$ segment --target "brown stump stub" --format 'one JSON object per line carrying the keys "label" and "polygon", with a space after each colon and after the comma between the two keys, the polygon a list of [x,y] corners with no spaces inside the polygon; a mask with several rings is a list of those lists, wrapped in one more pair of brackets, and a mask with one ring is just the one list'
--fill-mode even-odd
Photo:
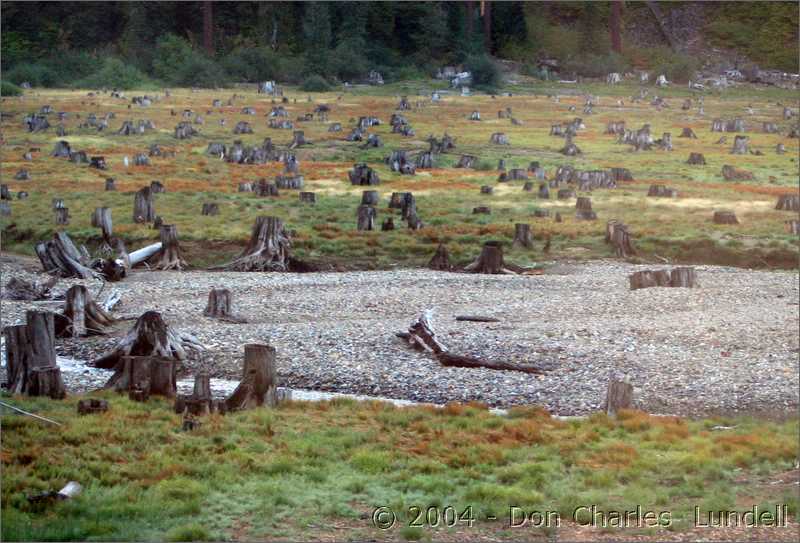
{"label": "brown stump stub", "polygon": [[103,334],[105,329],[114,323],[114,318],[92,299],[91,295],[86,287],[82,285],[74,285],[67,291],[65,296],[66,300],[62,318],[57,319],[56,328],[56,335],[63,337],[76,337]]}
{"label": "brown stump stub", "polygon": [[694,288],[698,286],[696,276],[696,270],[692,267],[679,267],[671,270],[670,275],[670,282],[669,286],[671,287]]}
{"label": "brown stump stub", "polygon": [[606,230],[606,243],[610,244],[614,247],[615,253],[618,258],[626,258],[636,254],[628,228],[626,225],[614,219],[607,221]]}
{"label": "brown stump stub", "polygon": [[242,380],[233,393],[225,402],[227,410],[231,411],[247,409],[263,405],[274,407],[277,402],[276,386],[277,388],[276,351],[272,346],[260,344],[246,344]]}
{"label": "brown stump stub", "polygon": [[375,229],[376,213],[377,215],[376,209],[369,205],[360,205],[357,209],[357,231],[370,231]]}
{"label": "brown stump stub", "polygon": [[202,208],[201,214],[204,216],[214,216],[219,214],[219,207],[217,203],[212,202],[210,203],[203,203]]}
{"label": "brown stump stub", "polygon": [[249,242],[242,254],[233,261],[225,266],[225,269],[233,271],[288,271],[289,266],[291,242],[282,220],[276,217],[261,216],[256,218]]}
{"label": "brown stump stub", "polygon": [[453,268],[449,260],[449,253],[445,245],[440,243],[437,248],[436,252],[429,262],[428,264],[428,268],[441,271],[449,271]]}
{"label": "brown stump stub", "polygon": [[6,341],[6,352],[8,387],[11,393],[35,396],[48,396],[54,399],[63,399],[66,393],[60,370],[56,363],[54,314],[49,312],[26,311],[26,325],[7,326],[3,331]]}
{"label": "brown stump stub", "polygon": [[791,211],[797,212],[800,211],[800,195],[796,194],[783,194],[785,195],[780,195],[777,203],[775,208],[776,210]]}
{"label": "brown stump stub", "polygon": [[740,224],[734,212],[732,211],[715,211],[713,215],[713,222],[716,224]]}
{"label": "brown stump stub", "polygon": [[177,228],[175,225],[162,224],[159,230],[162,246],[159,252],[151,258],[152,264],[155,269],[164,270],[171,270],[175,269],[179,271],[186,267],[186,262],[183,260],[178,239]]}
{"label": "brown stump stub", "polygon": [[694,153],[693,151],[690,155],[687,161],[688,164],[697,165],[705,165],[706,163],[705,159],[703,154],[699,153]]}
{"label": "brown stump stub", "polygon": [[212,289],[209,294],[208,303],[204,311],[204,316],[215,317],[225,317],[230,316],[232,303],[230,290],[226,289]]}
{"label": "brown stump stub", "polygon": [[155,217],[153,198],[153,193],[150,187],[148,186],[139,190],[135,195],[134,200],[133,221],[136,223],[145,223],[152,222]]}
{"label": "brown stump stub", "polygon": [[586,220],[597,220],[597,215],[592,209],[592,205],[590,197],[578,197],[576,203],[576,218]]}
{"label": "brown stump stub", "polygon": [[108,411],[108,403],[106,400],[96,399],[83,399],[78,401],[77,408],[78,415],[83,415],[100,413]]}
{"label": "brown stump stub", "polygon": [[299,201],[303,203],[313,204],[316,203],[316,197],[314,192],[299,192]]}
{"label": "brown stump stub", "polygon": [[627,379],[621,380],[612,379],[609,383],[605,402],[603,408],[608,416],[615,416],[619,410],[631,408],[633,403],[633,386]]}

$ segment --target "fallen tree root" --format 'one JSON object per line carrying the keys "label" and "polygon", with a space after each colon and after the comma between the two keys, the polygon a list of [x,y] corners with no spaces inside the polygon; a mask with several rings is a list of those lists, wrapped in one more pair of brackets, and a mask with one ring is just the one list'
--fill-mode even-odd
{"label": "fallen tree root", "polygon": [[419,318],[411,324],[407,332],[398,332],[397,336],[406,340],[408,344],[416,348],[433,354],[442,365],[448,367],[483,368],[495,370],[514,371],[536,374],[543,374],[547,370],[533,365],[524,365],[501,361],[491,361],[473,357],[453,354],[449,352],[447,347],[437,338],[432,326],[432,310],[425,310]]}

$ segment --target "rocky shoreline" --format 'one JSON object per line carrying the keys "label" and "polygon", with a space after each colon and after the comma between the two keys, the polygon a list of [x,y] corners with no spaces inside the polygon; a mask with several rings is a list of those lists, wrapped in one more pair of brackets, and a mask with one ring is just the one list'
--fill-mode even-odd
{"label": "rocky shoreline", "polygon": [[[423,402],[482,401],[495,408],[538,403],[559,416],[590,413],[601,405],[610,374],[627,374],[636,388],[636,406],[651,412],[691,415],[750,412],[790,413],[798,408],[798,285],[796,272],[770,272],[708,266],[697,267],[700,289],[656,288],[629,291],[627,275],[644,267],[617,262],[597,261],[588,263],[552,265],[544,275],[504,276],[471,275],[418,270],[292,274],[212,272],[135,272],[125,281],[104,287],[118,289],[123,299],[114,314],[135,317],[147,310],[159,310],[170,325],[194,335],[208,348],[201,360],[188,361],[182,372],[185,378],[202,366],[218,379],[240,379],[244,343],[263,342],[277,347],[280,384],[293,388],[367,395]],[[412,350],[395,335],[427,308],[433,308],[437,333],[453,352],[546,367],[546,374],[441,367],[434,358]],[[58,341],[58,356],[87,361],[108,349],[134,324],[129,320],[119,322],[110,336]],[[245,324],[226,323],[202,316],[210,288],[224,288],[233,291],[233,312],[247,320]],[[72,393],[94,388],[110,373],[77,367],[64,374]],[[59,310],[59,303],[2,301],[2,326],[18,323],[29,308]],[[32,279],[40,267],[30,259],[2,256],[2,285],[15,275]],[[96,294],[102,285],[95,281],[62,280],[54,289],[56,296],[80,281]],[[454,316],[467,314],[493,316],[500,322],[460,322]]]}

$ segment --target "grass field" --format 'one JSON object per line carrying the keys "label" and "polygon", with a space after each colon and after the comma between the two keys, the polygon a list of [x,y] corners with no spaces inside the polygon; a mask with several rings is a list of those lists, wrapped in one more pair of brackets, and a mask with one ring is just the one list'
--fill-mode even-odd
{"label": "grass field", "polygon": [[[3,416],[2,540],[122,540],[335,539],[454,540],[489,538],[504,540],[550,536],[591,520],[581,505],[595,505],[600,511],[650,510],[669,513],[658,526],[624,531],[627,535],[654,536],[693,529],[695,505],[704,511],[767,509],[786,504],[789,512],[789,528],[777,528],[768,539],[791,538],[798,525],[797,486],[779,476],[792,469],[798,453],[797,422],[766,422],[742,418],[692,421],[628,411],[613,420],[599,414],[583,420],[557,420],[536,408],[513,408],[507,416],[494,415],[478,404],[401,408],[378,402],[361,404],[348,399],[317,403],[287,403],[274,410],[259,409],[205,419],[198,432],[180,432],[180,419],[165,402],[134,403],[109,393],[110,411],[100,415],[76,416],[74,402],[14,398],[15,405],[64,423],[60,429],[23,416]],[[508,527],[511,505],[530,511],[557,511],[563,521],[561,528]],[[58,488],[73,479],[86,487],[78,498],[45,506],[32,506],[25,496]],[[397,515],[392,529],[380,530],[373,525],[373,510],[384,505]],[[453,528],[434,527],[436,517],[427,513],[429,506],[442,511],[450,505],[459,515],[447,517]],[[593,532],[622,534],[611,527]]]}
{"label": "grass field", "polygon": [[[281,166],[229,164],[204,154],[208,142],[260,144],[266,136],[282,147],[292,140],[292,130],[268,129],[265,115],[274,104],[251,87],[197,92],[179,88],[147,108],[102,93],[90,98],[85,91],[30,91],[22,98],[3,98],[3,180],[14,193],[23,189],[31,194],[27,200],[12,202],[12,216],[2,218],[5,249],[32,255],[34,242],[50,237],[55,228],[51,199],[63,198],[72,218],[66,231],[91,248],[100,232],[89,224],[94,207],[111,207],[115,232],[132,249],[158,238],[157,230],[132,222],[132,193],[158,178],[167,191],[156,196],[156,213],[176,226],[190,265],[198,267],[221,263],[241,250],[257,215],[279,215],[294,232],[294,253],[301,258],[360,268],[424,265],[442,241],[456,261],[468,262],[479,252],[481,243],[492,238],[508,241],[508,258],[523,265],[554,258],[580,259],[612,256],[603,239],[606,220],[616,218],[628,224],[642,260],[732,264],[750,267],[797,267],[798,239],[786,232],[784,222],[797,214],[773,210],[779,195],[798,191],[798,140],[761,132],[762,121],[776,122],[785,135],[790,122],[781,120],[782,104],[798,105],[792,92],[775,89],[737,89],[705,96],[705,116],[680,108],[688,89],[650,90],[667,96],[670,107],[659,112],[646,100],[635,104],[629,100],[639,87],[590,84],[580,89],[601,97],[593,115],[581,115],[584,99],[570,86],[512,84],[513,96],[446,96],[436,106],[416,92],[437,86],[418,83],[313,95],[288,88],[290,120],[323,103],[331,104],[330,122],[342,122],[343,133],[328,133],[328,122],[295,122],[313,144],[296,150],[307,188],[318,193],[316,206],[301,205],[295,191],[284,190],[276,199],[237,192],[238,183],[276,176]],[[599,220],[581,221],[574,219],[574,200],[538,199],[535,192],[523,192],[521,182],[497,183],[497,161],[503,157],[509,169],[539,160],[551,178],[559,164],[585,169],[626,167],[636,179],[611,190],[596,190],[590,195]],[[413,191],[424,229],[411,232],[395,217],[400,228],[392,232],[357,232],[355,218],[362,188],[351,186],[346,176],[353,163],[365,161],[377,170],[381,179],[378,223],[393,212],[385,206],[392,191]],[[46,104],[70,114],[65,123],[71,148],[106,157],[110,170],[103,172],[48,156],[57,140],[54,129],[34,135],[25,130],[22,117]],[[437,158],[436,168],[405,177],[391,172],[382,160],[394,149],[427,150],[426,136],[446,133],[456,138],[456,149]],[[634,152],[603,133],[607,121],[623,120],[633,129],[650,122],[655,137],[670,131],[675,150]],[[745,117],[752,148],[764,152],[763,156],[730,154],[734,134],[711,133],[711,119]],[[382,136],[384,148],[365,150],[343,139],[359,116],[376,115],[384,123],[369,130]],[[565,140],[548,135],[550,126],[579,116],[587,126],[575,139],[584,154],[574,159],[557,153]],[[390,133],[388,122],[401,93],[429,104],[404,114],[417,132],[413,138]],[[540,241],[532,251],[509,248],[516,222],[532,223],[535,239],[553,238],[549,255],[543,255]],[[206,118],[199,137],[179,142],[171,134],[186,107]],[[176,152],[175,158],[152,157],[150,166],[123,166],[123,157],[145,152],[153,142]],[[139,137],[115,134],[124,120],[152,119],[157,129]],[[106,132],[78,128],[89,113],[101,114],[115,112]],[[725,163],[754,173],[754,182],[725,182],[720,171]],[[647,189],[656,182],[679,190],[678,199],[646,198]],[[710,217],[718,209],[734,209],[741,225],[714,225]],[[479,156],[479,167],[474,170],[452,168],[462,153]],[[240,119],[252,123],[255,134],[234,137],[232,129]],[[202,203],[219,202],[220,216],[200,216]],[[492,132],[506,132],[510,146],[489,145]],[[685,164],[690,151],[705,154],[707,166]],[[509,106],[521,126],[496,117]],[[235,105],[210,109],[215,97],[226,102],[236,92]],[[30,170],[31,181],[14,181],[12,175],[22,168]],[[117,180],[117,192],[104,192],[104,179],[110,176]],[[677,137],[683,127],[691,127],[699,138],[694,140]],[[472,215],[473,206],[490,205],[492,215]],[[550,209],[551,218],[533,218],[536,209]],[[23,152],[37,147],[32,163],[22,160]],[[480,185],[494,185],[494,195],[480,195]],[[468,121],[472,110],[480,110],[483,122]],[[240,114],[243,106],[255,107],[256,116]],[[788,153],[776,155],[775,144],[784,142]],[[721,135],[729,136],[726,145],[715,144]],[[565,218],[561,224],[552,219],[557,211]],[[561,93],[558,104],[546,95]],[[616,107],[617,96],[624,99],[625,107]],[[754,115],[744,112],[752,103]]]}

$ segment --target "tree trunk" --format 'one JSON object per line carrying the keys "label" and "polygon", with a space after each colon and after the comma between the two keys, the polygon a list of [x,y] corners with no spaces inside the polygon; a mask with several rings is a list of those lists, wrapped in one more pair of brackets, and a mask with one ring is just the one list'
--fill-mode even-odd
{"label": "tree trunk", "polygon": [[452,267],[449,261],[449,254],[445,245],[440,243],[437,248],[436,252],[429,262],[428,264],[428,268],[441,271],[450,271]]}
{"label": "tree trunk", "polygon": [[114,324],[114,318],[92,299],[91,295],[86,287],[82,285],[73,285],[66,293],[66,300],[63,315],[56,317],[56,335],[64,337],[83,337],[81,336],[104,334],[104,329]]}
{"label": "tree trunk", "polygon": [[274,407],[277,403],[277,385],[276,352],[274,347],[261,344],[246,344],[242,380],[230,397],[226,399],[226,406],[229,411],[248,409],[264,405]]}
{"label": "tree trunk", "polygon": [[213,25],[213,2],[207,0],[203,2],[203,44],[207,54],[211,57],[213,57],[215,52],[214,44]]}
{"label": "tree trunk", "polygon": [[374,207],[367,205],[359,205],[357,212],[357,228],[359,231],[368,230],[375,230],[376,210]]}
{"label": "tree trunk", "polygon": [[225,269],[232,271],[288,271],[289,265],[291,243],[282,221],[275,217],[260,216],[256,219],[249,242],[242,254],[233,261],[225,266]]}
{"label": "tree trunk", "polygon": [[491,2],[488,0],[481,0],[481,4],[483,20],[483,31],[486,51],[488,55],[492,55],[492,27],[491,6]]}
{"label": "tree trunk", "polygon": [[174,361],[185,360],[190,353],[198,353],[205,348],[192,336],[178,331],[168,326],[163,320],[160,313],[153,311],[147,311],[138,318],[135,324],[125,337],[120,340],[114,349],[99,358],[92,361],[91,365],[104,369],[121,368],[121,359],[126,356],[152,356],[166,358]]}
{"label": "tree trunk", "polygon": [[533,246],[533,236],[529,224],[517,223],[515,226],[515,232],[512,247],[522,247],[530,250]]}
{"label": "tree trunk", "polygon": [[35,248],[38,257],[46,273],[56,273],[62,277],[77,277],[85,279],[97,277],[97,273],[87,267],[84,256],[78,250],[65,232],[57,232],[51,241],[38,243]]}
{"label": "tree trunk", "polygon": [[668,151],[672,151],[673,147],[670,133],[663,133],[662,139],[658,140],[658,145],[660,149]]}
{"label": "tree trunk", "polygon": [[740,224],[734,212],[732,211],[715,211],[713,215],[713,222],[716,224]]}
{"label": "tree trunk", "polygon": [[54,314],[49,312],[26,311],[26,325],[10,326],[5,328],[8,387],[12,393],[34,396],[48,396],[54,399],[63,399],[66,394],[61,374],[56,362]]}
{"label": "tree trunk", "polygon": [[662,270],[655,271],[649,270],[645,270],[641,271],[635,272],[629,276],[630,290],[660,286],[666,287],[670,286],[670,277],[669,272]]}
{"label": "tree trunk", "polygon": [[616,220],[611,220],[607,222],[606,235],[606,242],[612,245],[618,258],[625,258],[637,254],[633,246],[631,237],[629,233],[626,225]]}
{"label": "tree trunk", "polygon": [[777,210],[792,211],[796,212],[800,211],[800,195],[796,194],[783,194],[785,195],[780,195],[777,203],[775,209]]}
{"label": "tree trunk", "polygon": [[151,188],[148,186],[139,190],[135,195],[134,201],[133,220],[136,223],[145,223],[152,222],[155,217],[153,198],[153,194]]}
{"label": "tree trunk", "polygon": [[633,401],[633,385],[626,379],[621,381],[612,379],[609,383],[605,402],[603,408],[608,416],[615,417],[619,410],[631,408]]}
{"label": "tree trunk", "polygon": [[181,270],[186,266],[186,262],[182,259],[177,233],[177,229],[175,225],[161,225],[160,232],[161,247],[160,252],[151,258],[151,266],[156,269],[165,270]]}

